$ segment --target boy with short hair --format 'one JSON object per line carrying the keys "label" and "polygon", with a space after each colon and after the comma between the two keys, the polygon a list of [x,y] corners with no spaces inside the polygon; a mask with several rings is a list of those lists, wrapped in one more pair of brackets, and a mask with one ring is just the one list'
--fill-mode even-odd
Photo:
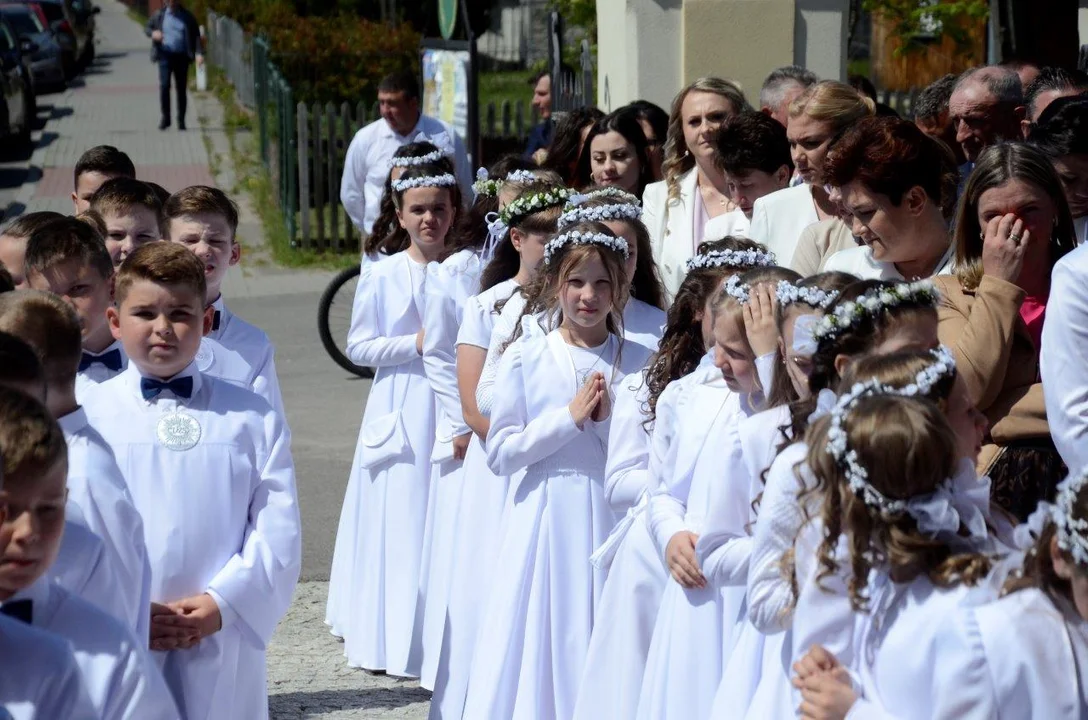
{"label": "boy with short hair", "polygon": [[28,287],[51,292],[67,300],[74,308],[80,320],[83,352],[78,365],[77,396],[81,396],[87,386],[103,382],[123,370],[127,363],[121,344],[112,337],[106,318],[106,310],[112,303],[113,264],[100,238],[91,226],[76,219],[61,216],[37,228],[27,244],[26,267]]}
{"label": "boy with short hair", "polygon": [[100,215],[106,228],[106,233],[103,238],[115,270],[137,246],[161,240],[163,236],[161,221],[162,204],[158,196],[149,184],[131,178],[119,177],[106,181],[91,198],[89,209]]}
{"label": "boy with short hair", "polygon": [[206,303],[205,265],[192,253],[172,243],[154,243],[137,248],[121,267],[116,279],[116,307],[108,310],[111,331],[123,344],[130,363],[124,373],[89,391],[86,406],[92,422],[112,448],[145,523],[145,535],[152,568],[151,649],[167,653],[161,658],[168,685],[187,718],[267,716],[264,648],[289,605],[300,567],[300,528],[289,436],[278,413],[262,398],[248,390],[202,373],[195,362],[202,334],[211,329],[214,312]]}
{"label": "boy with short hair", "polygon": [[0,556],[5,562],[0,563],[0,613],[23,618],[28,624],[64,637],[70,642],[93,704],[102,718],[145,718],[171,720],[179,717],[161,675],[132,632],[116,619],[51,581],[47,572],[57,556],[65,529],[66,478],[68,474],[67,447],[63,432],[46,407],[28,395],[8,388],[0,388],[0,454],[3,458],[7,515],[0,529]]}
{"label": "boy with short hair", "polygon": [[61,214],[49,211],[25,214],[16,218],[0,229],[0,264],[10,273],[15,289],[22,289],[26,286],[25,269],[25,256],[28,239],[40,226],[54,219],[63,218]]}
{"label": "boy with short hair", "polygon": [[241,250],[235,236],[238,224],[238,210],[233,201],[219,189],[206,186],[191,186],[172,195],[163,207],[165,240],[183,245],[192,251],[204,265],[208,289],[208,298],[215,311],[210,337],[226,348],[241,355],[250,368],[246,378],[226,378],[232,380],[240,380],[269,401],[282,416],[283,406],[274,359],[274,348],[266,333],[231,312],[221,295],[221,286],[229,267],[239,262]]}
{"label": "boy with short hair", "polygon": [[139,638],[148,638],[151,573],[145,544],[142,518],[135,507],[120,470],[104,440],[88,423],[86,412],[76,400],[75,388],[76,370],[81,358],[80,322],[74,311],[57,295],[34,290],[0,296],[0,330],[17,336],[29,344],[41,357],[46,383],[45,403],[62,427],[68,447],[68,502],[76,506],[86,526],[103,541],[126,604],[123,619]]}
{"label": "boy with short hair", "polygon": [[116,177],[136,178],[135,166],[127,155],[115,147],[107,145],[100,145],[87,150],[77,162],[74,172],[74,191],[71,196],[74,204],[74,214],[78,215],[89,207],[91,198],[98,189],[107,181]]}

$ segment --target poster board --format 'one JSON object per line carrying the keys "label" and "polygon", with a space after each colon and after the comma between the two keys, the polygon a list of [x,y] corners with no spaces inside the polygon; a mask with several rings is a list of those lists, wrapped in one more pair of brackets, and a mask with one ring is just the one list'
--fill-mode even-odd
{"label": "poster board", "polygon": [[423,81],[423,113],[448,123],[464,143],[471,161],[475,162],[477,137],[475,92],[474,43],[425,41],[421,49],[421,62]]}

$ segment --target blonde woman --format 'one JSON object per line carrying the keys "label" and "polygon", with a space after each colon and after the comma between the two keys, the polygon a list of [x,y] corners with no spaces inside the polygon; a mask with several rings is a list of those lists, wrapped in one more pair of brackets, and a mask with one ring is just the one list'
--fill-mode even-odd
{"label": "blonde woman", "polygon": [[777,263],[789,267],[803,229],[815,223],[836,218],[839,211],[822,185],[823,163],[833,140],[846,128],[859,119],[874,115],[874,102],[847,85],[832,81],[822,81],[809,88],[790,104],[787,131],[791,154],[797,172],[803,180],[802,184],[772,193],[754,202],[750,238],[763,244],[775,255]]}
{"label": "blonde woman", "polygon": [[733,82],[718,78],[708,77],[696,80],[681,91],[673,101],[669,122],[663,167],[664,180],[646,186],[643,196],[643,221],[650,233],[656,262],[669,297],[674,296],[685,274],[685,264],[703,240],[703,231],[709,220],[732,210],[724,176],[715,163],[714,133],[727,118],[751,109],[740,88]]}

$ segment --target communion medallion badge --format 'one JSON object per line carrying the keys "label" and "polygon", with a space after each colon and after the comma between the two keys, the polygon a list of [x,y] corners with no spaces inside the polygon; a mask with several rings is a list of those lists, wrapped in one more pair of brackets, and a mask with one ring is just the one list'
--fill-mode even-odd
{"label": "communion medallion badge", "polygon": [[212,366],[214,359],[214,354],[209,344],[202,339],[197,353],[195,358],[198,369],[202,372],[208,371]]}
{"label": "communion medallion badge", "polygon": [[157,435],[161,444],[168,449],[179,452],[191,449],[199,442],[202,432],[199,422],[193,416],[181,411],[172,411],[161,417],[157,426]]}

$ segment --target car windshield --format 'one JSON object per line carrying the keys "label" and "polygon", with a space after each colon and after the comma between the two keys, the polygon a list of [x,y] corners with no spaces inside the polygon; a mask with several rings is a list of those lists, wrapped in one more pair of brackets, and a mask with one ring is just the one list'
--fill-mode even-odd
{"label": "car windshield", "polygon": [[33,35],[39,33],[44,32],[37,17],[24,8],[6,8],[0,9],[0,14],[9,24],[16,35],[21,36]]}
{"label": "car windshield", "polygon": [[51,24],[65,19],[63,9],[59,4],[44,2],[39,4],[43,11],[47,19]]}

